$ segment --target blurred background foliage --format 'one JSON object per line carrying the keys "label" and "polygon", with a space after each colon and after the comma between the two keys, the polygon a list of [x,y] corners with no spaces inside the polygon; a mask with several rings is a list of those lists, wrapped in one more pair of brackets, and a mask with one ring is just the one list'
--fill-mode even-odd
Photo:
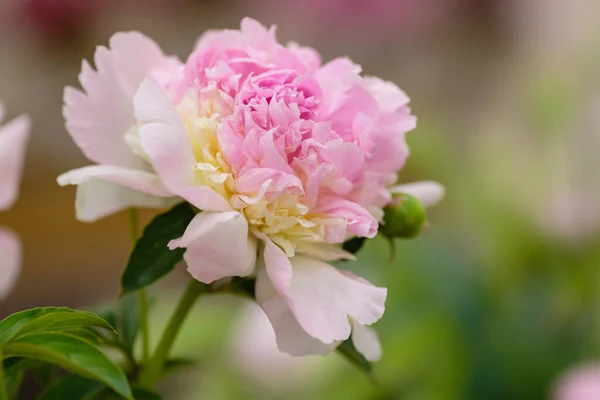
{"label": "blurred background foliage", "polygon": [[[391,262],[388,243],[379,238],[368,242],[356,262],[344,265],[389,290],[385,317],[376,325],[385,353],[375,370],[376,386],[338,355],[291,362],[284,356],[267,368],[271,355],[256,353],[250,363],[240,355],[239,343],[253,340],[240,320],[247,309],[238,298],[205,298],[199,303],[176,347],[176,354],[198,360],[198,366],[161,387],[168,399],[321,399],[338,398],[364,400],[419,399],[548,399],[557,376],[571,365],[600,358],[600,113],[600,4],[595,0],[339,0],[324,1],[250,0],[226,1],[188,0],[0,0],[0,95],[11,117],[25,111],[35,121],[21,197],[15,208],[0,218],[24,238],[25,266],[15,294],[0,306],[0,317],[23,308],[44,305],[93,307],[116,298],[120,273],[130,249],[126,215],[118,214],[90,226],[74,221],[74,190],[55,185],[57,174],[86,163],[64,130],[61,112],[63,86],[76,84],[81,58],[91,59],[96,45],[106,44],[112,32],[138,29],[156,40],[169,53],[185,57],[199,34],[210,28],[236,28],[245,14],[277,26],[281,42],[292,40],[317,48],[326,60],[346,54],[362,65],[365,73],[396,82],[409,94],[420,125],[407,136],[412,155],[399,181],[436,180],[447,186],[447,198],[428,215],[431,225],[417,240],[396,242],[396,256]],[[183,267],[151,292],[155,299],[153,339],[157,338],[187,277]]]}

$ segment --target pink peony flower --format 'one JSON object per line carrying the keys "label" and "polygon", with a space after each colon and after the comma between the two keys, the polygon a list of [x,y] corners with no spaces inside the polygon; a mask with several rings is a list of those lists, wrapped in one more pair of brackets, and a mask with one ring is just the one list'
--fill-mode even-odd
{"label": "pink peony flower", "polygon": [[600,399],[600,364],[596,363],[592,363],[578,366],[569,370],[558,379],[552,398],[556,400],[593,400]]}
{"label": "pink peony flower", "polygon": [[[30,121],[27,116],[21,116],[0,128],[0,210],[8,210],[16,200],[22,172],[24,155],[29,134]],[[19,240],[13,232],[5,228],[0,228],[0,256],[3,260],[0,264],[0,300],[4,299],[10,292],[18,276],[21,262],[21,246]],[[0,124],[4,115],[4,108],[0,103]]]}
{"label": "pink peony flower", "polygon": [[356,347],[372,360],[380,355],[376,336],[365,327],[375,322],[383,315],[386,290],[332,266],[325,261],[354,258],[342,250],[340,244],[353,236],[373,237],[391,196],[389,188],[409,153],[403,135],[416,126],[407,104],[409,99],[396,85],[379,79],[361,77],[360,68],[347,59],[336,59],[322,66],[316,51],[293,44],[284,47],[276,42],[274,27],[268,30],[254,20],[244,18],[240,31],[214,31],[204,35],[185,64],[164,56],[150,40],[136,33],[114,35],[110,50],[101,47],[96,54],[97,73],[85,64],[80,79],[87,93],[67,89],[65,93],[67,127],[76,142],[97,165],[70,172],[59,177],[59,184],[79,184],[77,206],[79,219],[92,220],[130,206],[162,206],[176,195],[202,210],[189,225],[182,237],[171,242],[169,248],[187,248],[184,258],[193,277],[207,284],[226,277],[256,275],[256,297],[275,329],[279,349],[293,355],[327,353],[354,331]]}

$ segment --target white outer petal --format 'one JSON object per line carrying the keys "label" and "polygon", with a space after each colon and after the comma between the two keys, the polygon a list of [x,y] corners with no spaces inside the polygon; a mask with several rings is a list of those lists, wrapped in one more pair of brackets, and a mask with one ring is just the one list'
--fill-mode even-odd
{"label": "white outer petal", "polygon": [[181,199],[174,197],[160,197],[154,196],[108,181],[94,179],[79,184],[77,188],[75,205],[76,211],[76,217],[79,221],[86,222],[94,222],[107,216],[129,208],[160,208],[172,206]]}
{"label": "white outer petal", "polygon": [[9,295],[20,273],[21,261],[21,244],[19,238],[11,231],[5,228],[0,228],[0,302]]}
{"label": "white outer petal", "polygon": [[406,193],[415,197],[426,207],[432,207],[441,201],[445,194],[445,189],[441,184],[431,181],[423,181],[417,182],[394,186],[389,188],[390,193],[394,194],[401,193]]}
{"label": "white outer petal", "polygon": [[154,79],[148,78],[141,85],[134,99],[136,117],[140,121],[139,134],[143,149],[152,161],[153,166],[170,192],[180,196],[198,208],[208,211],[231,211],[231,206],[223,197],[207,186],[196,186],[194,182],[194,176],[197,166],[189,136],[173,104],[166,94]]}
{"label": "white outer petal", "polygon": [[258,272],[256,282],[256,297],[257,301],[271,322],[276,338],[277,346],[279,350],[293,356],[320,355],[330,353],[340,342],[326,344],[308,335],[300,326],[283,298],[280,296],[271,282],[264,268],[260,268]]}
{"label": "white outer petal", "polygon": [[30,119],[26,116],[21,116],[0,128],[0,210],[5,210],[11,207],[17,198],[24,162],[26,147],[30,132]]}
{"label": "white outer petal", "polygon": [[[319,260],[298,256],[287,258],[284,252],[266,238],[265,243],[264,262],[269,279],[278,293],[285,301],[301,327],[312,337],[328,344],[347,339],[351,333],[351,318],[362,325],[369,325],[380,319],[383,314],[387,290],[373,285],[362,279],[349,274]],[[266,303],[260,304],[269,316],[268,308],[279,307]]]}
{"label": "white outer petal", "polygon": [[352,341],[357,351],[363,355],[368,361],[373,362],[378,361],[382,355],[382,349],[376,331],[370,327],[353,322],[352,331]]}
{"label": "white outer petal", "polygon": [[84,60],[79,78],[83,91],[69,87],[65,88],[63,114],[66,120],[66,127],[75,142],[89,159],[98,163],[137,168],[143,165],[143,160],[131,153],[124,140],[124,133],[135,124],[133,105],[133,97],[141,82],[151,72],[177,71],[181,64],[178,60],[165,56],[155,42],[138,32],[127,33],[117,33],[111,37],[108,48],[101,46],[97,48],[94,58],[96,71]]}
{"label": "white outer petal", "polygon": [[196,215],[189,225],[181,238],[173,240],[169,243],[169,249],[186,248],[184,259],[188,266],[189,273],[196,279],[207,284],[222,278],[236,276],[247,276],[253,272],[256,260],[257,246],[256,237],[249,235],[247,221],[243,215],[234,211],[229,212],[202,212]]}
{"label": "white outer petal", "polygon": [[162,184],[159,177],[155,174],[144,170],[139,170],[107,165],[92,165],[66,172],[58,177],[57,181],[60,186],[73,185],[77,185],[94,180],[100,180],[112,182],[153,196],[164,197],[173,197],[173,194],[168,191]]}

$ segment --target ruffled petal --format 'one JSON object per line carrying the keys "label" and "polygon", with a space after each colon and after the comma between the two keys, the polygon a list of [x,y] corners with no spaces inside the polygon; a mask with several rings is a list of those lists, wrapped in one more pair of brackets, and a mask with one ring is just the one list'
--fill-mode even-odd
{"label": "ruffled petal", "polygon": [[278,349],[293,356],[298,356],[322,354],[326,354],[332,351],[340,342],[326,344],[308,335],[301,327],[293,314],[284,300],[279,294],[271,282],[265,269],[261,268],[257,275],[255,292],[257,301],[269,319],[273,327],[275,333]]}
{"label": "ruffled petal", "polygon": [[108,48],[101,46],[97,48],[94,58],[96,71],[84,60],[79,78],[83,91],[69,87],[65,89],[63,114],[66,120],[66,127],[75,142],[89,159],[100,164],[107,164],[137,168],[143,165],[143,160],[133,154],[124,141],[124,135],[135,123],[132,99],[139,85],[148,74],[155,71],[159,74],[165,71],[174,71],[180,69],[180,62],[174,58],[166,57],[155,42],[138,32],[116,33],[111,37]]}
{"label": "ruffled petal", "polygon": [[4,228],[0,228],[0,300],[2,300],[9,295],[20,273],[21,259],[21,244],[19,238],[11,231]]}
{"label": "ruffled petal", "polygon": [[315,259],[299,256],[287,258],[281,249],[266,240],[264,260],[268,276],[278,293],[285,301],[301,327],[311,336],[325,343],[330,343],[347,339],[351,332],[350,318],[363,325],[369,325],[380,319],[383,314],[387,290],[373,285],[363,280],[342,272],[330,265]]}
{"label": "ruffled petal", "polygon": [[22,173],[26,148],[26,144],[28,140],[30,131],[30,119],[26,116],[21,116],[0,128],[0,210],[5,210],[11,207],[16,200]]}
{"label": "ruffled petal", "polygon": [[152,161],[152,165],[170,192],[180,196],[198,208],[207,211],[230,211],[231,207],[227,201],[210,187],[194,185],[194,176],[197,166],[188,134],[174,106],[160,86],[152,78],[148,78],[141,85],[134,99],[136,117],[140,120],[139,134],[143,149]]}
{"label": "ruffled petal", "polygon": [[169,243],[169,248],[187,248],[184,258],[188,266],[189,273],[196,279],[207,284],[224,277],[241,276],[246,276],[253,272],[257,254],[256,237],[249,235],[247,221],[243,215],[237,212],[202,212],[197,215],[188,226],[183,236]]}

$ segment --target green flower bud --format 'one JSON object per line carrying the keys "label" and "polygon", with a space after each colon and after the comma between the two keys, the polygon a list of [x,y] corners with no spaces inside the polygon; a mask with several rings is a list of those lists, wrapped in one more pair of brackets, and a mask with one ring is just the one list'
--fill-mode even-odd
{"label": "green flower bud", "polygon": [[418,199],[411,195],[405,193],[395,194],[391,204],[384,208],[384,215],[382,223],[379,228],[380,232],[389,239],[398,238],[411,238],[418,235],[426,222],[426,211],[424,206]]}

